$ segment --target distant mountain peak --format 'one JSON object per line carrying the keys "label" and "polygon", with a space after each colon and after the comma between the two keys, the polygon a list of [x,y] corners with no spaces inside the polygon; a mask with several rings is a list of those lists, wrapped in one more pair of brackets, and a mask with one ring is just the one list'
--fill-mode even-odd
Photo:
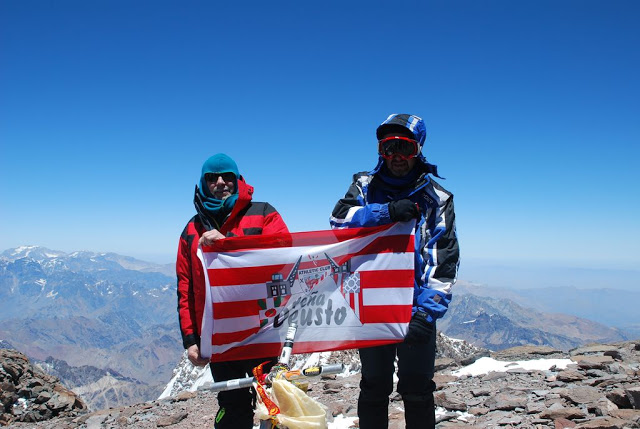
{"label": "distant mountain peak", "polygon": [[96,252],[85,250],[69,252],[69,253],[57,250],[52,250],[41,246],[31,245],[24,245],[0,252],[0,258],[12,262],[22,259],[31,259],[47,267],[67,268],[74,271],[121,270],[129,270],[150,273],[160,273],[173,278],[175,274],[174,264],[159,264],[145,261],[111,252]]}
{"label": "distant mountain peak", "polygon": [[24,245],[11,249],[5,250],[0,256],[10,260],[14,260],[24,258],[30,258],[39,261],[64,256],[67,254],[61,251],[53,250],[44,247],[33,245]]}

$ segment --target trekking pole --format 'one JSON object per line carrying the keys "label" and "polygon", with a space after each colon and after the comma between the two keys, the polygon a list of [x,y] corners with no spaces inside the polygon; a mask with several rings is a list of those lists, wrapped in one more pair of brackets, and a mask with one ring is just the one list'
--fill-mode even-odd
{"label": "trekking pole", "polygon": [[273,381],[277,374],[284,371],[288,371],[290,368],[289,364],[294,341],[295,336],[297,329],[297,323],[291,323],[288,327],[281,353],[277,363],[272,367],[270,371],[265,380],[266,383],[270,385]]}
{"label": "trekking pole", "polygon": [[[340,363],[320,366],[315,366],[300,370],[283,371],[283,377],[289,381],[297,380],[324,375],[340,374],[344,369],[344,365]],[[207,383],[199,387],[198,390],[208,390],[216,392],[238,389],[252,386],[256,379],[255,377],[247,377],[245,378],[235,379],[226,381],[211,383]]]}
{"label": "trekking pole", "polygon": [[[270,385],[276,376],[281,377],[291,382],[310,377],[314,377],[322,375],[328,375],[341,373],[344,369],[344,364],[334,364],[319,366],[315,366],[300,370],[290,370],[289,364],[295,336],[297,329],[297,324],[292,323],[288,329],[278,362],[274,365],[274,369],[266,376],[265,382]],[[210,383],[206,383],[198,388],[198,390],[222,391],[233,390],[252,386],[257,380],[256,377],[248,377],[225,381]]]}
{"label": "trekking pole", "polygon": [[297,323],[292,323],[288,328],[287,332],[283,346],[278,363],[278,364],[283,365],[288,367],[293,346],[295,336],[297,329]]}
{"label": "trekking pole", "polygon": [[[245,378],[235,379],[214,383],[210,385],[206,384],[198,388],[198,390],[224,391],[238,389],[252,386],[255,381],[257,381],[256,377],[247,377]],[[297,330],[297,323],[293,323],[288,327],[285,339],[278,362],[273,366],[287,370],[289,369],[289,362],[293,345],[295,334]],[[270,385],[272,381],[271,378],[267,379]]]}

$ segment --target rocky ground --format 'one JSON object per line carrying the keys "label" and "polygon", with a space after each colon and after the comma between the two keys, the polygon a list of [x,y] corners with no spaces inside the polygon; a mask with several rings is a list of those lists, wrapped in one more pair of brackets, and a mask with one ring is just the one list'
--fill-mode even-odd
{"label": "rocky ground", "polygon": [[[494,359],[511,362],[523,360],[554,358],[570,358],[574,363],[563,369],[553,368],[547,371],[515,369],[478,376],[454,376],[453,372],[469,362],[445,357],[438,359],[436,403],[439,408],[437,428],[538,428],[542,429],[583,428],[640,428],[640,341],[611,344],[596,344],[575,349],[567,353],[546,347],[518,347],[491,354]],[[35,423],[18,422],[19,417],[5,406],[5,420],[14,419],[8,426],[18,428],[150,428],[167,427],[172,429],[211,428],[216,411],[215,396],[209,392],[183,392],[167,399],[89,413],[79,409],[69,409],[52,419]],[[312,383],[309,395],[326,405],[329,420],[338,415],[356,417],[359,373],[348,377],[322,379]],[[404,428],[401,398],[394,396],[390,406],[390,429]],[[8,383],[6,375],[2,385],[2,395],[6,395]],[[0,378],[9,372],[0,369]]]}
{"label": "rocky ground", "polygon": [[0,349],[0,407],[0,425],[6,425],[16,420],[31,422],[51,419],[57,417],[73,417],[88,411],[87,407],[82,399],[59,383],[57,378],[43,372],[33,365],[29,361],[22,353],[12,349]]}

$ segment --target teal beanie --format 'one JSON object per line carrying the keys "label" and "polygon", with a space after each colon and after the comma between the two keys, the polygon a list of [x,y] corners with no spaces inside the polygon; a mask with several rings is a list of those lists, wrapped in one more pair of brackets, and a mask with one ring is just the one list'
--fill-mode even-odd
{"label": "teal beanie", "polygon": [[222,153],[220,153],[210,157],[210,158],[206,160],[202,167],[200,181],[200,192],[203,197],[212,197],[209,192],[205,177],[206,173],[225,173],[232,172],[236,177],[234,184],[234,194],[238,193],[237,180],[240,177],[237,165],[234,160],[227,155]]}
{"label": "teal beanie", "polygon": [[234,160],[227,155],[222,153],[220,153],[210,157],[203,165],[201,174],[203,178],[206,173],[222,173],[233,172],[238,178],[239,174],[237,165]]}
{"label": "teal beanie", "polygon": [[[198,189],[202,206],[209,216],[216,220],[217,224],[221,224],[226,217],[232,210],[238,198],[238,178],[240,177],[236,163],[230,157],[225,154],[219,153],[209,158],[203,165]],[[235,176],[233,193],[228,197],[222,200],[216,199],[209,190],[205,177],[206,173],[233,173]]]}

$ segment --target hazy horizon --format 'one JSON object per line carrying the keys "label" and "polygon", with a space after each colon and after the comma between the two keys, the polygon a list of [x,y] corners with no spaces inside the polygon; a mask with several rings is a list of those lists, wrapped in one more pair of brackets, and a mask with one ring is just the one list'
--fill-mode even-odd
{"label": "hazy horizon", "polygon": [[[485,285],[489,287],[513,289],[532,289],[562,287],[572,287],[578,289],[614,289],[638,292],[640,288],[640,270],[626,267],[602,267],[566,265],[553,261],[538,262],[511,260],[494,260],[470,258],[461,262],[458,280],[477,285]],[[76,249],[66,250],[59,248],[26,244],[22,247],[33,246],[61,252],[67,254],[79,251],[87,251],[97,253],[113,253],[160,265],[175,265],[175,259],[161,258],[156,260],[140,255],[108,251],[98,251],[83,249]],[[0,249],[0,254],[12,249],[16,248]]]}

